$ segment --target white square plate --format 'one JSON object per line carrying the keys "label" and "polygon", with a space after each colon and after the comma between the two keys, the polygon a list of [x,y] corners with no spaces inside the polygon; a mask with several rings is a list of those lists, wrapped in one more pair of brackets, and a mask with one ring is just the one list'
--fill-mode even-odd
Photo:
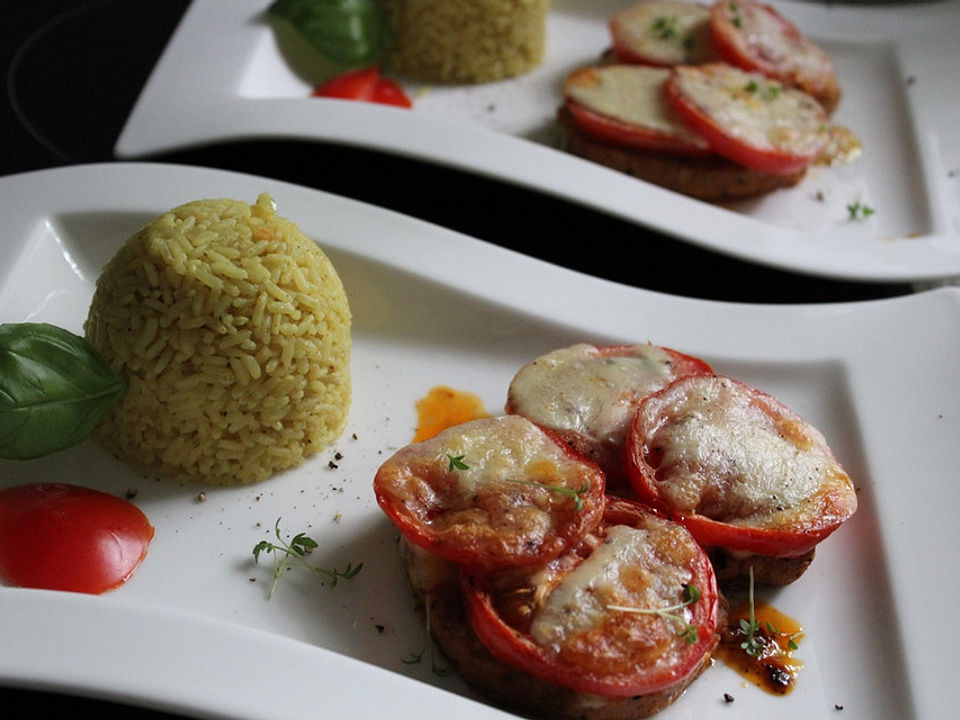
{"label": "white square plate", "polygon": [[[725,254],[789,270],[831,277],[878,281],[928,281],[960,276],[960,127],[955,116],[960,90],[959,0],[905,5],[847,6],[837,3],[775,2],[783,14],[828,51],[835,63],[844,95],[834,121],[855,130],[866,151],[858,162],[838,168],[813,168],[800,186],[724,207],[687,198],[559,151],[554,120],[563,78],[573,68],[594,62],[609,44],[606,21],[613,12],[630,4],[621,0],[555,0],[548,16],[546,58],[536,70],[511,80],[473,86],[406,85],[414,100],[413,111],[348,101],[309,98],[311,88],[284,61],[265,13],[267,0],[194,0],[143,91],[114,149],[120,158],[142,158],[159,152],[228,140],[285,137],[357,145],[435,162],[553,194]],[[862,202],[877,211],[865,221],[850,221],[847,205]]]}
{"label": "white square plate", "polygon": [[[251,202],[263,191],[329,254],[345,283],[354,315],[354,399],[346,432],[333,446],[296,469],[254,486],[203,489],[139,475],[90,442],[35,461],[0,461],[0,488],[35,481],[67,481],[123,495],[129,488],[157,530],[146,560],[127,584],[101,597],[0,586],[0,684],[59,689],[203,716],[282,720],[318,717],[505,717],[473,698],[456,676],[439,677],[426,664],[403,663],[423,646],[425,632],[395,555],[395,531],[376,505],[371,486],[375,469],[394,449],[410,442],[416,424],[414,403],[436,384],[478,393],[491,413],[502,409],[509,380],[520,365],[542,352],[577,342],[655,342],[704,357],[719,371],[770,391],[822,429],[859,487],[860,511],[821,546],[811,568],[797,583],[764,597],[802,623],[807,633],[798,653],[806,666],[793,693],[781,699],[751,687],[720,663],[709,669],[662,718],[707,717],[723,705],[724,718],[836,718],[835,704],[844,706],[843,718],[938,717],[938,707],[960,707],[960,692],[950,662],[960,631],[950,619],[960,587],[957,561],[960,448],[960,289],[945,288],[893,300],[813,306],[749,306],[670,297],[591,278],[381,209],[269,179],[183,166],[123,163],[51,170],[0,178],[0,206],[5,226],[0,267],[0,322],[47,321],[80,333],[99,270],[128,236],[168,208],[203,197],[231,197]],[[288,572],[269,601],[270,564],[253,564],[252,548],[270,535],[278,517],[285,532],[308,531],[320,544],[310,561],[327,568],[362,562],[362,573],[332,589],[310,573]]]}

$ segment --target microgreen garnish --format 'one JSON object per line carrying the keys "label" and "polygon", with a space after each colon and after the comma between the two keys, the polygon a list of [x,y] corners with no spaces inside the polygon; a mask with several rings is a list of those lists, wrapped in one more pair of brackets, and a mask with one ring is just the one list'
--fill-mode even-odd
{"label": "microgreen garnish", "polygon": [[449,675],[452,669],[440,665],[437,660],[431,633],[431,608],[429,595],[425,601],[425,632],[423,644],[418,652],[412,653],[401,661],[409,665],[422,663],[424,654],[428,654],[431,668],[431,672],[441,677]]}
{"label": "microgreen garnish", "polygon": [[746,640],[739,645],[746,653],[752,657],[758,657],[763,649],[763,643],[756,637],[759,630],[759,625],[756,619],[755,610],[754,587],[754,571],[752,565],[749,569],[749,586],[748,590],[749,620],[741,618],[739,624],[741,632],[745,634]]}
{"label": "microgreen garnish", "polygon": [[661,16],[656,18],[651,27],[657,37],[661,39],[668,39],[676,35],[677,29],[677,22],[678,20],[676,16]]}
{"label": "microgreen garnish", "polygon": [[862,220],[874,214],[875,210],[870,206],[863,204],[859,201],[847,205],[848,214],[851,221],[858,220]]}
{"label": "microgreen garnish", "polygon": [[[739,630],[746,638],[739,646],[750,656],[756,658],[763,654],[768,645],[767,639],[762,634],[759,622],[756,618],[754,591],[754,574],[752,565],[749,570],[748,602],[749,612],[749,619],[741,618],[739,622]],[[770,639],[780,636],[786,637],[789,650],[798,650],[798,645],[794,638],[803,633],[786,634],[782,633],[768,621],[763,626]]]}
{"label": "microgreen garnish", "polygon": [[465,455],[452,456],[454,455],[448,453],[446,457],[450,460],[448,470],[453,471],[454,469],[463,470],[469,469],[469,465],[462,461]]}
{"label": "microgreen garnish", "polygon": [[258,563],[261,553],[273,553],[274,565],[273,579],[267,595],[268,599],[272,596],[282,573],[295,563],[322,576],[328,581],[331,588],[336,586],[340,579],[350,580],[358,574],[363,566],[363,562],[355,566],[350,562],[343,570],[322,568],[308,563],[306,557],[312,550],[318,547],[318,543],[304,532],[299,533],[288,542],[283,539],[279,526],[280,518],[275,523],[275,534],[279,544],[264,540],[259,542],[253,549],[254,560]]}
{"label": "microgreen garnish", "polygon": [[607,609],[617,611],[658,616],[681,624],[682,630],[680,634],[688,644],[696,644],[698,637],[697,628],[676,612],[700,600],[700,591],[695,585],[684,585],[684,601],[664,608],[640,608],[618,605],[606,605]]}

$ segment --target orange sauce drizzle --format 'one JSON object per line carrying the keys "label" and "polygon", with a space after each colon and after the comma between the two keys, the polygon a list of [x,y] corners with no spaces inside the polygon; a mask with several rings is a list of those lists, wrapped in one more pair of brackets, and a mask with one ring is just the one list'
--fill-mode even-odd
{"label": "orange sauce drizzle", "polygon": [[437,386],[430,389],[426,396],[417,401],[416,405],[418,424],[413,441],[418,442],[431,438],[448,428],[475,419],[489,417],[489,413],[484,408],[481,398],[473,393],[457,390],[444,386]]}
{"label": "orange sauce drizzle", "polygon": [[745,601],[729,611],[727,627],[723,630],[721,642],[713,655],[750,682],[772,694],[785,695],[792,691],[803,664],[795,655],[791,643],[798,645],[803,636],[802,627],[797,621],[764,602],[756,600],[754,604],[754,613],[758,628],[755,637],[761,649],[757,654],[751,655],[740,645],[747,640],[747,634],[740,626],[741,619],[749,621],[749,603]]}

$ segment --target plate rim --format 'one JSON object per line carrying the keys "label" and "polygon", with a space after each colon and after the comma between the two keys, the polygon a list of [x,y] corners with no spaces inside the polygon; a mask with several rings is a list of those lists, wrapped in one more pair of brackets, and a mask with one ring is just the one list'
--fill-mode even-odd
{"label": "plate rim", "polygon": [[[927,235],[887,239],[873,236],[862,242],[774,225],[719,206],[693,200],[538,143],[485,128],[415,114],[402,109],[333,100],[267,99],[241,97],[233,92],[255,46],[257,26],[250,22],[248,9],[233,0],[193,0],[134,105],[113,150],[120,159],[148,159],[164,151],[196,147],[212,143],[279,137],[368,148],[447,166],[552,195],[651,229],[675,239],[741,259],[799,273],[831,278],[885,283],[940,281],[960,276],[960,229],[959,203],[945,186],[927,187],[925,197],[934,227]],[[222,17],[238,17],[236,32],[218,63],[196,63],[186,72],[191,50],[214,41]],[[911,22],[921,27],[944,12],[960,15],[959,0],[944,0],[940,3],[911,6]],[[895,7],[830,6],[831,17],[889,17]],[[457,140],[454,151],[447,144],[441,158],[433,144],[438,135]],[[818,9],[796,2],[779,2],[791,12],[805,14]],[[168,103],[167,99],[189,91],[191,103]],[[912,54],[927,52],[923,43],[913,43]],[[921,156],[932,151],[918,138]],[[888,41],[905,43],[909,32]],[[157,117],[169,120],[158,126]]]}

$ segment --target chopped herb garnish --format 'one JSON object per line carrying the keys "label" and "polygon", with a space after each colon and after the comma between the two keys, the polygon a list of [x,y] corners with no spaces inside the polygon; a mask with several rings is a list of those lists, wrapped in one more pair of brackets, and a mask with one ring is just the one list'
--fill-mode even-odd
{"label": "chopped herb garnish", "polygon": [[655,35],[661,39],[668,39],[674,37],[677,32],[677,22],[678,20],[676,16],[661,16],[656,18],[651,27]]}
{"label": "chopped herb garnish", "polygon": [[306,569],[323,576],[329,583],[331,588],[336,586],[339,579],[349,580],[356,576],[363,567],[363,562],[355,566],[350,562],[343,570],[322,568],[311,564],[306,561],[306,556],[314,549],[318,547],[318,543],[302,531],[288,542],[283,539],[279,526],[280,518],[275,522],[275,534],[279,545],[263,539],[253,549],[254,560],[258,563],[261,553],[271,553],[274,557],[274,567],[273,580],[268,593],[268,599],[272,596],[282,573],[295,563]]}
{"label": "chopped herb garnish", "polygon": [[451,471],[456,470],[464,470],[469,469],[469,465],[463,462],[464,455],[454,456],[448,453],[447,456],[449,463],[448,469]]}
{"label": "chopped herb garnish", "polygon": [[[770,83],[765,86],[763,94],[764,98],[770,100],[774,100],[778,98],[781,92],[781,85],[774,83]],[[744,91],[751,94],[759,93],[761,89],[760,83],[755,79],[750,79],[744,87]]]}
{"label": "chopped herb garnish", "polygon": [[875,209],[858,201],[847,205],[848,214],[851,221],[862,220],[874,214]]}
{"label": "chopped herb garnish", "polygon": [[684,585],[684,601],[664,608],[638,608],[629,606],[613,605],[606,605],[607,609],[612,610],[631,613],[653,615],[665,618],[681,624],[682,630],[680,634],[688,644],[696,644],[698,637],[697,628],[676,612],[700,600],[700,591],[695,585]]}

